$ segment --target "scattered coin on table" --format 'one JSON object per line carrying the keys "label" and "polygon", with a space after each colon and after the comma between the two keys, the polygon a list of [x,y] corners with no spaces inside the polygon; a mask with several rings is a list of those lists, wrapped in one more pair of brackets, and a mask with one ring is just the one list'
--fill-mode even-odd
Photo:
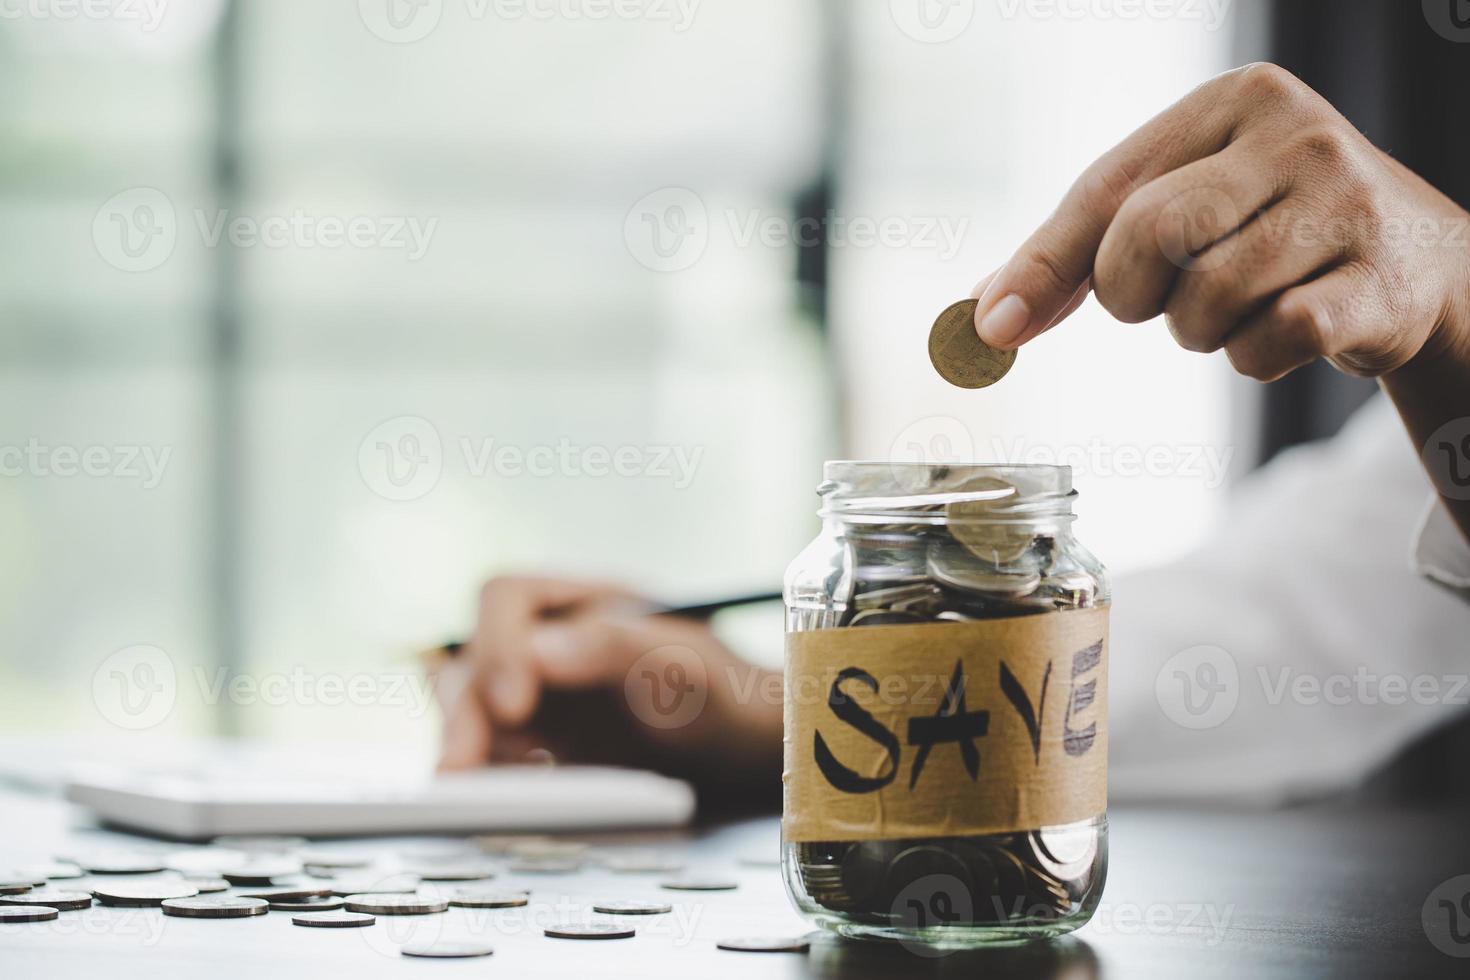
{"label": "scattered coin on table", "polygon": [[90,893],[81,891],[45,888],[38,888],[16,895],[0,895],[0,905],[36,905],[47,906],[64,911],[80,910],[90,907],[93,901]]}
{"label": "scattered coin on table", "polygon": [[187,874],[183,876],[185,881],[192,885],[202,894],[223,892],[231,887],[229,883],[223,879],[211,877],[196,877]]}
{"label": "scattered coin on table", "polygon": [[726,891],[738,889],[738,882],[716,879],[677,879],[661,882],[660,887],[671,890],[694,891]]}
{"label": "scattered coin on table", "polygon": [[494,868],[482,865],[419,865],[409,869],[409,873],[415,874],[423,881],[432,881],[449,882],[483,880],[493,878],[496,873]]}
{"label": "scattered coin on table", "polygon": [[45,906],[7,906],[0,906],[0,923],[17,923],[47,921],[57,919],[60,913],[56,908]]}
{"label": "scattered coin on table", "polygon": [[286,854],[308,845],[308,841],[304,837],[281,835],[226,835],[214,838],[210,843],[215,847],[257,853]]}
{"label": "scattered coin on table", "polygon": [[582,940],[604,940],[632,938],[637,931],[630,927],[605,923],[570,923],[544,929],[544,935],[551,938]]}
{"label": "scattered coin on table", "polygon": [[620,915],[652,915],[668,913],[672,910],[672,906],[668,904],[652,902],[644,902],[627,900],[597,902],[592,906],[594,911],[605,914]]}
{"label": "scattered coin on table", "polygon": [[303,913],[292,917],[292,923],[297,926],[327,928],[350,928],[372,926],[377,921],[373,915],[349,911],[321,911]]}
{"label": "scattered coin on table", "polygon": [[332,889],[328,887],[322,888],[300,887],[269,889],[252,889],[239,892],[242,897],[256,898],[271,902],[287,902],[315,898],[327,898],[332,896]]}
{"label": "scattered coin on table", "polygon": [[974,316],[978,303],[974,298],[953,303],[939,315],[931,329],[928,342],[929,357],[936,371],[948,382],[959,387],[973,389],[987,387],[1004,377],[1014,364],[1017,356],[1014,350],[1004,351],[991,347],[980,339],[974,323]]}
{"label": "scattered coin on table", "polygon": [[345,907],[345,899],[334,896],[311,896],[298,899],[282,900],[278,899],[269,901],[269,908],[273,911],[303,912],[308,911],[327,911],[341,909]]}
{"label": "scattered coin on table", "polygon": [[161,905],[163,914],[178,917],[219,919],[228,918],[243,918],[266,914],[269,910],[268,903],[260,899],[240,897],[214,896],[164,900]]}
{"label": "scattered coin on table", "polygon": [[545,859],[526,859],[513,861],[509,866],[510,872],[528,874],[563,874],[574,873],[580,870],[582,866],[581,860],[556,858]]}
{"label": "scattered coin on table", "polygon": [[402,955],[414,957],[435,958],[466,958],[487,956],[493,954],[494,950],[490,945],[475,942],[441,940],[430,942],[406,944],[399,949]]}
{"label": "scattered coin on table", "polygon": [[71,863],[52,862],[43,864],[31,865],[18,869],[17,877],[24,878],[29,877],[43,880],[74,879],[82,877],[85,873],[78,867]]}
{"label": "scattered coin on table", "polygon": [[527,906],[529,899],[529,893],[522,891],[493,891],[461,890],[454,893],[448,901],[451,906],[466,908],[506,908]]}
{"label": "scattered coin on table", "polygon": [[269,886],[277,883],[277,879],[288,879],[302,871],[300,863],[293,860],[266,858],[244,865],[220,870],[218,875],[236,886]]}
{"label": "scattered coin on table", "polygon": [[0,895],[12,895],[25,893],[33,889],[34,885],[29,879],[23,880],[13,880],[7,877],[5,878],[0,878]]}
{"label": "scattered coin on table", "polygon": [[685,868],[683,863],[670,858],[626,856],[611,856],[604,860],[604,866],[615,873],[635,874],[640,873],[654,873],[669,874],[679,872]]}
{"label": "scattered coin on table", "polygon": [[351,911],[380,915],[415,915],[441,913],[448,909],[448,901],[417,894],[387,893],[369,893],[345,896],[345,907]]}
{"label": "scattered coin on table", "polygon": [[129,907],[158,907],[164,900],[195,897],[198,893],[197,889],[182,881],[136,881],[120,882],[97,887],[92,890],[93,895],[102,905]]}
{"label": "scattered coin on table", "polygon": [[720,940],[716,944],[717,948],[730,951],[772,953],[788,952],[793,953],[803,953],[809,951],[810,941],[806,935],[796,937],[737,937]]}
{"label": "scattered coin on table", "polygon": [[372,858],[365,854],[353,852],[324,850],[311,850],[302,852],[297,856],[304,866],[331,869],[367,868],[373,864]]}
{"label": "scattered coin on table", "polygon": [[212,847],[203,847],[174,851],[164,856],[162,862],[167,868],[185,875],[197,874],[217,877],[222,870],[247,866],[251,861],[251,855],[243,851]]}
{"label": "scattered coin on table", "polygon": [[161,873],[165,868],[159,860],[141,856],[136,857],[101,857],[88,860],[84,858],[77,863],[86,873],[96,875],[135,875]]}
{"label": "scattered coin on table", "polygon": [[336,877],[332,881],[330,888],[332,894],[343,897],[355,894],[367,894],[394,893],[407,894],[416,892],[420,884],[419,876],[407,874],[398,874],[382,876],[350,874]]}

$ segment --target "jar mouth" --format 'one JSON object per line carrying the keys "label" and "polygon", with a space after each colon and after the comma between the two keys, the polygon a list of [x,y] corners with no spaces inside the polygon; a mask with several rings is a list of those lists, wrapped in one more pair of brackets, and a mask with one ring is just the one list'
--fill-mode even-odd
{"label": "jar mouth", "polygon": [[1070,466],[1042,464],[970,464],[842,460],[825,462],[819,493],[822,499],[819,516],[853,522],[933,524],[979,523],[1029,524],[1072,520],[1071,501],[1076,496]]}

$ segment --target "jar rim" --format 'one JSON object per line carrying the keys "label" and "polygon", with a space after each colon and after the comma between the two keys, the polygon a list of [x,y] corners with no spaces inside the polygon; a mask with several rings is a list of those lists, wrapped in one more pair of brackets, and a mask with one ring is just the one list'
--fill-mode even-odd
{"label": "jar rim", "polygon": [[[898,520],[915,523],[940,524],[958,521],[992,523],[1030,523],[1071,519],[1071,500],[1078,494],[1073,487],[1071,466],[1060,464],[994,464],[860,460],[835,460],[824,463],[822,484],[817,488],[823,502],[818,515],[852,521],[883,522]],[[951,505],[968,502],[977,503],[958,516]]]}

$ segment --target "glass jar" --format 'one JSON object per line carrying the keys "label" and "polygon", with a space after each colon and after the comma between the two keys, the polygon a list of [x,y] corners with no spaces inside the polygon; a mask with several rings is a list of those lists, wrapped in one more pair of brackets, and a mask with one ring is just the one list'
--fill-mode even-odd
{"label": "glass jar", "polygon": [[1067,934],[1089,920],[1099,900],[1107,866],[1106,781],[1106,661],[1109,589],[1102,565],[1073,538],[1071,468],[1063,466],[987,466],[828,461],[820,489],[823,530],[787,570],[783,875],[797,910],[820,925],[851,937],[897,939],[938,946],[1016,941]]}

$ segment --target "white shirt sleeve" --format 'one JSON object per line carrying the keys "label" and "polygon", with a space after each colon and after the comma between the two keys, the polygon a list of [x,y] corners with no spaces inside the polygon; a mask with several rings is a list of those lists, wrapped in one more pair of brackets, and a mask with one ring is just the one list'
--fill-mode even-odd
{"label": "white shirt sleeve", "polygon": [[1438,580],[1465,583],[1469,569],[1435,547],[1458,536],[1420,535],[1432,561],[1409,562],[1405,553],[1420,524],[1430,484],[1386,397],[1379,395],[1361,409],[1335,438],[1285,452],[1236,486],[1223,526],[1203,547],[1165,567],[1116,578],[1113,597],[1110,684],[1110,790],[1116,798],[1223,798],[1273,803],[1351,788],[1417,738],[1467,710],[1470,697],[1470,604],[1420,574],[1415,564],[1435,567]]}
{"label": "white shirt sleeve", "polygon": [[1433,496],[1422,518],[1413,553],[1414,566],[1419,573],[1448,588],[1456,591],[1464,598],[1470,601],[1470,547],[1438,497]]}

